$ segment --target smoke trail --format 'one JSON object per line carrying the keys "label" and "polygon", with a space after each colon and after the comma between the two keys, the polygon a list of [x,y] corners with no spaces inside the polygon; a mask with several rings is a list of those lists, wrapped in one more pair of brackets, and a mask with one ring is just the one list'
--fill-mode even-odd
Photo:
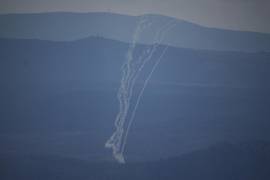
{"label": "smoke trail", "polygon": [[139,35],[145,26],[146,21],[145,17],[141,17],[134,34],[133,36],[133,40],[129,48],[126,56],[127,60],[127,61],[122,67],[122,72],[123,72],[119,90],[118,91],[117,97],[119,101],[120,107],[119,112],[116,118],[115,123],[116,130],[107,142],[106,141],[105,147],[110,148],[112,148],[114,157],[115,157],[118,162],[123,163],[124,163],[124,159],[122,154],[120,153],[122,137],[123,133],[124,132],[123,127],[128,111],[130,105],[129,100],[130,102],[130,90],[129,86],[130,78],[132,78],[136,72],[132,66],[134,66],[132,63],[133,58],[133,54],[137,41]]}
{"label": "smoke trail", "polygon": [[[117,96],[119,103],[119,111],[116,117],[115,124],[116,130],[106,143],[104,147],[112,148],[114,157],[117,161],[121,163],[125,163],[125,158],[124,160],[123,154],[126,143],[129,130],[135,116],[137,108],[139,104],[144,91],[155,69],[159,63],[162,57],[166,53],[167,47],[164,49],[161,55],[156,62],[153,67],[150,73],[147,77],[141,90],[136,100],[136,103],[132,111],[130,119],[127,119],[128,114],[130,107],[130,103],[132,96],[135,82],[146,63],[150,60],[163,39],[166,32],[171,28],[172,22],[170,22],[163,27],[156,33],[153,45],[148,48],[135,62],[134,57],[134,51],[136,47],[137,40],[144,29],[151,25],[151,21],[150,23],[145,16],[141,16],[135,31],[133,35],[132,43],[131,43],[126,56],[127,60],[122,67],[122,76]],[[127,128],[124,132],[124,126],[127,122]],[[124,134],[124,139],[122,138]]]}
{"label": "smoke trail", "polygon": [[[152,68],[152,69],[143,84],[143,85],[142,89],[140,91],[137,99],[133,110],[131,115],[130,122],[129,120],[128,124],[124,139],[123,140],[122,148],[121,149],[121,153],[123,154],[126,144],[129,131],[135,117],[138,106],[140,102],[145,89],[148,83],[152,76],[152,75],[159,64],[162,58],[166,52],[168,48],[168,46],[166,46]],[[170,30],[176,24],[172,24],[172,26],[169,26],[165,32],[163,32],[163,35],[161,39],[159,39],[158,43],[159,45],[162,41],[166,32]],[[151,53],[151,56],[148,58],[151,59],[152,55]]]}

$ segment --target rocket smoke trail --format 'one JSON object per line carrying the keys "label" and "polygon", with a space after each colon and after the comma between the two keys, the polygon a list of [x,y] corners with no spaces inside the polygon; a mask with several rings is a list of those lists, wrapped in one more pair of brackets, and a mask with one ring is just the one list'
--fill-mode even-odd
{"label": "rocket smoke trail", "polygon": [[[146,16],[141,16],[134,33],[132,41],[126,55],[126,61],[122,67],[122,76],[119,89],[117,95],[119,103],[119,111],[117,115],[114,123],[116,130],[105,144],[105,148],[112,148],[114,158],[120,163],[126,163],[123,155],[126,143],[129,130],[135,117],[136,111],[139,104],[144,91],[153,73],[166,51],[168,47],[165,47],[161,54],[158,58],[144,82],[142,88],[139,92],[139,96],[135,98],[135,106],[132,108],[130,108],[131,104],[130,103],[133,93],[134,86],[137,79],[144,67],[146,63],[150,60],[162,41],[166,32],[168,32],[175,24],[174,20],[167,23],[155,34],[155,38],[153,44],[149,47],[136,59],[134,59],[134,52],[139,37],[144,30],[153,24],[148,20]],[[129,113],[131,113],[131,117],[127,118]]]}

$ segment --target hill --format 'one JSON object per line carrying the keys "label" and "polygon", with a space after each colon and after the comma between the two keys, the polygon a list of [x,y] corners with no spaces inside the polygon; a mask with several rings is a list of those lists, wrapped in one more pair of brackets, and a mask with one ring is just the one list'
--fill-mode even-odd
{"label": "hill", "polygon": [[[19,38],[36,39],[58,41],[66,41],[82,39],[91,36],[99,36],[125,42],[131,42],[136,25],[140,17],[138,16],[130,16],[117,14],[97,12],[98,13],[62,13],[57,13],[22,14],[12,14],[0,15],[0,37],[5,38]],[[144,33],[142,37],[139,40],[140,43],[153,43],[155,32],[170,21],[175,21],[175,25],[164,38],[164,43],[173,46],[186,48],[215,50],[232,51],[270,51],[270,34],[251,32],[234,31],[207,27],[202,26],[182,20],[176,19],[169,17],[158,15],[152,15],[145,15],[152,24]]]}

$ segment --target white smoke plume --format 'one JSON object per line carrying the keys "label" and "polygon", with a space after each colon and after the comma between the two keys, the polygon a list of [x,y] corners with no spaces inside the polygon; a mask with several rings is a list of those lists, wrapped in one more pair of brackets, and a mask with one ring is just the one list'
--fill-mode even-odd
{"label": "white smoke plume", "polygon": [[[138,39],[145,29],[151,26],[152,22],[145,16],[141,16],[139,21],[134,32],[132,42],[129,47],[127,53],[126,57],[126,61],[122,67],[122,76],[117,96],[119,103],[119,111],[117,115],[114,123],[116,130],[105,144],[105,148],[112,148],[114,158],[120,163],[126,163],[123,155],[125,148],[129,131],[136,114],[137,109],[145,89],[152,75],[166,51],[169,46],[165,47],[161,54],[157,59],[152,68],[150,72],[146,77],[144,81],[143,86],[139,93],[138,97],[135,97],[135,104],[133,108],[131,108],[131,100],[133,96],[134,86],[137,79],[144,67],[146,63],[150,61],[153,55],[156,51],[163,39],[165,35],[175,24],[174,20],[170,21],[157,31],[153,44],[144,51],[139,57],[140,58],[135,59],[134,54]],[[128,113],[131,113],[131,117],[128,119]]]}

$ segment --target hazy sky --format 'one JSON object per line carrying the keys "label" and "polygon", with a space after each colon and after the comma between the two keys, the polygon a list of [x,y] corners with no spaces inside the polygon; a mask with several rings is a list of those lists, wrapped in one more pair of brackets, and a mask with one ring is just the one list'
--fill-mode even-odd
{"label": "hazy sky", "polygon": [[29,12],[67,11],[78,12],[106,11],[115,12],[119,13],[135,15],[147,13],[163,14],[165,15],[172,16],[208,26],[240,30],[246,30],[264,32],[270,33],[270,0],[0,0],[0,13]]}

